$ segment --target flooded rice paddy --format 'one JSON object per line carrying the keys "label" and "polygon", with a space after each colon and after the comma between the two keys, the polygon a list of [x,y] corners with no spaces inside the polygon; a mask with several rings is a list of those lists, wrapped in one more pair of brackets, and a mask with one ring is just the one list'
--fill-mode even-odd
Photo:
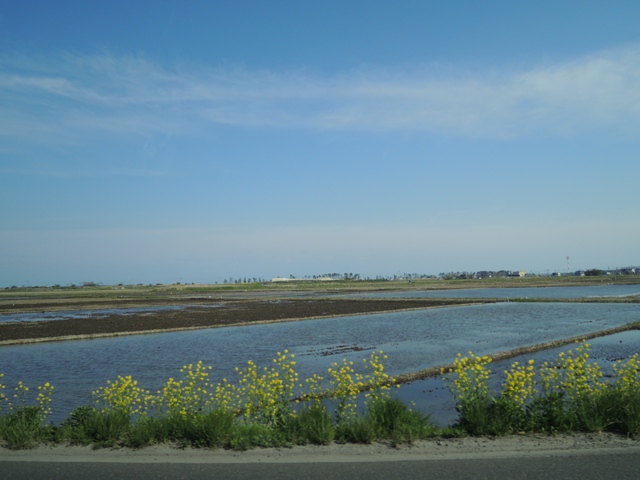
{"label": "flooded rice paddy", "polygon": [[640,296],[640,285],[613,285],[606,284],[598,286],[564,287],[485,288],[443,290],[409,291],[374,292],[345,295],[343,297],[377,298],[479,298],[512,299],[520,298],[529,299],[557,299],[600,298]]}
{"label": "flooded rice paddy", "polygon": [[[417,410],[430,414],[433,421],[440,426],[447,426],[453,424],[457,417],[454,401],[442,378],[429,378],[402,385],[400,389],[396,390],[396,395],[407,403],[413,402]],[[640,331],[632,330],[590,340],[590,358],[599,364],[606,379],[613,374],[612,364],[628,358],[634,354],[640,352]],[[504,371],[510,369],[511,365],[517,361],[522,364],[532,358],[538,367],[545,362],[552,362],[557,359],[560,352],[566,352],[576,346],[566,345],[561,347],[553,348],[534,353],[494,362],[489,364],[492,373],[489,382],[492,391],[499,391],[505,378]]]}
{"label": "flooded rice paddy", "polygon": [[113,315],[127,316],[139,314],[153,315],[155,312],[168,311],[179,311],[187,309],[200,308],[204,309],[219,308],[224,306],[224,302],[219,304],[195,305],[163,306],[141,307],[113,308],[48,312],[35,312],[11,314],[4,314],[0,315],[0,323],[15,323],[62,320],[73,319],[93,319],[97,321],[108,316]]}
{"label": "flooded rice paddy", "polygon": [[[74,407],[88,403],[91,390],[120,375],[132,375],[143,388],[155,391],[170,377],[177,377],[180,366],[200,360],[213,367],[212,380],[235,379],[234,367],[243,367],[250,358],[260,366],[269,366],[276,352],[286,349],[295,354],[301,379],[316,373],[323,375],[332,362],[347,359],[359,363],[374,350],[382,350],[389,355],[387,370],[392,376],[452,362],[457,352],[470,352],[482,355],[598,331],[640,320],[639,304],[521,303],[504,302],[493,304],[332,318],[281,323],[64,342],[0,347],[0,372],[6,373],[2,383],[11,386],[21,380],[32,387],[49,381],[55,386],[53,422],[61,421]],[[431,414],[438,424],[448,424],[454,414],[451,398],[438,378],[404,386],[396,392],[403,400],[414,401],[420,410]],[[640,352],[640,333],[626,332],[591,342],[604,359]],[[506,369],[515,359],[509,359],[503,366],[496,361],[497,372]],[[535,354],[534,359],[548,354],[552,359],[557,354],[550,350]]]}

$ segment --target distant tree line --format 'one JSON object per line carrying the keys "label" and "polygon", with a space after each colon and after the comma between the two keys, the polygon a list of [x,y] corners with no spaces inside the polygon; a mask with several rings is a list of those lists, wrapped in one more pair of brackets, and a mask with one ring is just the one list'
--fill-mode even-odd
{"label": "distant tree line", "polygon": [[[297,277],[292,274],[288,278],[292,280],[298,279],[311,280],[329,278],[333,280],[362,281],[394,281],[405,280],[409,281],[425,279],[439,278],[445,280],[456,280],[489,278],[518,277],[524,274],[524,272],[507,270],[500,270],[496,271],[479,271],[475,272],[463,271],[442,272],[437,275],[404,272],[393,275],[377,275],[373,277],[363,276],[359,273],[348,272],[340,273],[335,272]],[[571,272],[558,272],[542,274],[526,273],[526,276],[563,276],[567,275],[576,276],[626,275],[635,275],[640,274],[640,267],[631,267],[599,269],[601,268],[593,268]],[[59,284],[48,286],[25,286],[19,287],[15,285],[4,288],[5,290],[23,288],[52,288],[57,289],[91,287],[101,287],[103,283],[91,281],[84,281],[80,285],[70,284],[63,286]],[[223,280],[223,284],[237,284],[266,283],[270,281],[260,277],[230,277]],[[125,285],[121,283],[116,286],[122,287]],[[174,285],[180,285],[180,282],[175,282]],[[141,282],[137,286],[144,286]],[[156,286],[163,285],[156,282]],[[155,284],[147,284],[152,287]]]}

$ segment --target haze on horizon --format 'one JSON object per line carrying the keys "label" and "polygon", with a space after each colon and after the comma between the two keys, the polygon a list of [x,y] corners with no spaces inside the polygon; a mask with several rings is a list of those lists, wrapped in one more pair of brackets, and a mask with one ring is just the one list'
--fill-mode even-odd
{"label": "haze on horizon", "polygon": [[485,270],[566,271],[566,257],[570,256],[572,270],[637,265],[640,234],[640,4],[633,1],[554,2],[378,0],[299,2],[291,0],[221,2],[157,0],[95,2],[91,1],[0,0],[0,287],[81,283],[219,283],[228,278],[305,276],[327,272],[357,272],[364,276]]}

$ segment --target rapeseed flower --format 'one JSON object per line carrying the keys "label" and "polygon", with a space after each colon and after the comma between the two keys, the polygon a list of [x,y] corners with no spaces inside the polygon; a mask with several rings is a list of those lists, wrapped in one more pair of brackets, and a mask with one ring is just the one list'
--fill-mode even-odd
{"label": "rapeseed flower", "polygon": [[94,402],[99,410],[116,410],[121,411],[129,415],[141,414],[145,414],[146,397],[151,394],[138,386],[138,382],[130,376],[119,376],[115,381],[107,381],[107,387],[101,387],[92,393]]}
{"label": "rapeseed flower", "polygon": [[476,356],[470,351],[468,357],[463,357],[459,352],[454,360],[454,365],[450,374],[444,377],[444,379],[458,403],[473,398],[486,398],[489,394],[488,380],[489,380],[490,371],[487,365],[492,361],[490,357],[486,356]]}

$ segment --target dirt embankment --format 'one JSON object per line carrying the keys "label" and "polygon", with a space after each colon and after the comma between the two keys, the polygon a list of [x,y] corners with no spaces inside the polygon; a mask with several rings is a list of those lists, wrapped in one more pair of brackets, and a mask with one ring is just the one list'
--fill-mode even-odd
{"label": "dirt embankment", "polygon": [[316,299],[312,300],[241,301],[205,304],[201,301],[199,306],[186,306],[173,310],[154,310],[151,306],[149,311],[126,314],[104,314],[97,312],[89,317],[25,322],[0,323],[0,344],[27,343],[34,341],[44,341],[60,339],[87,338],[138,333],[145,333],[200,328],[209,328],[257,323],[316,318],[449,306],[482,303],[476,300],[442,299],[418,300],[363,300]]}

